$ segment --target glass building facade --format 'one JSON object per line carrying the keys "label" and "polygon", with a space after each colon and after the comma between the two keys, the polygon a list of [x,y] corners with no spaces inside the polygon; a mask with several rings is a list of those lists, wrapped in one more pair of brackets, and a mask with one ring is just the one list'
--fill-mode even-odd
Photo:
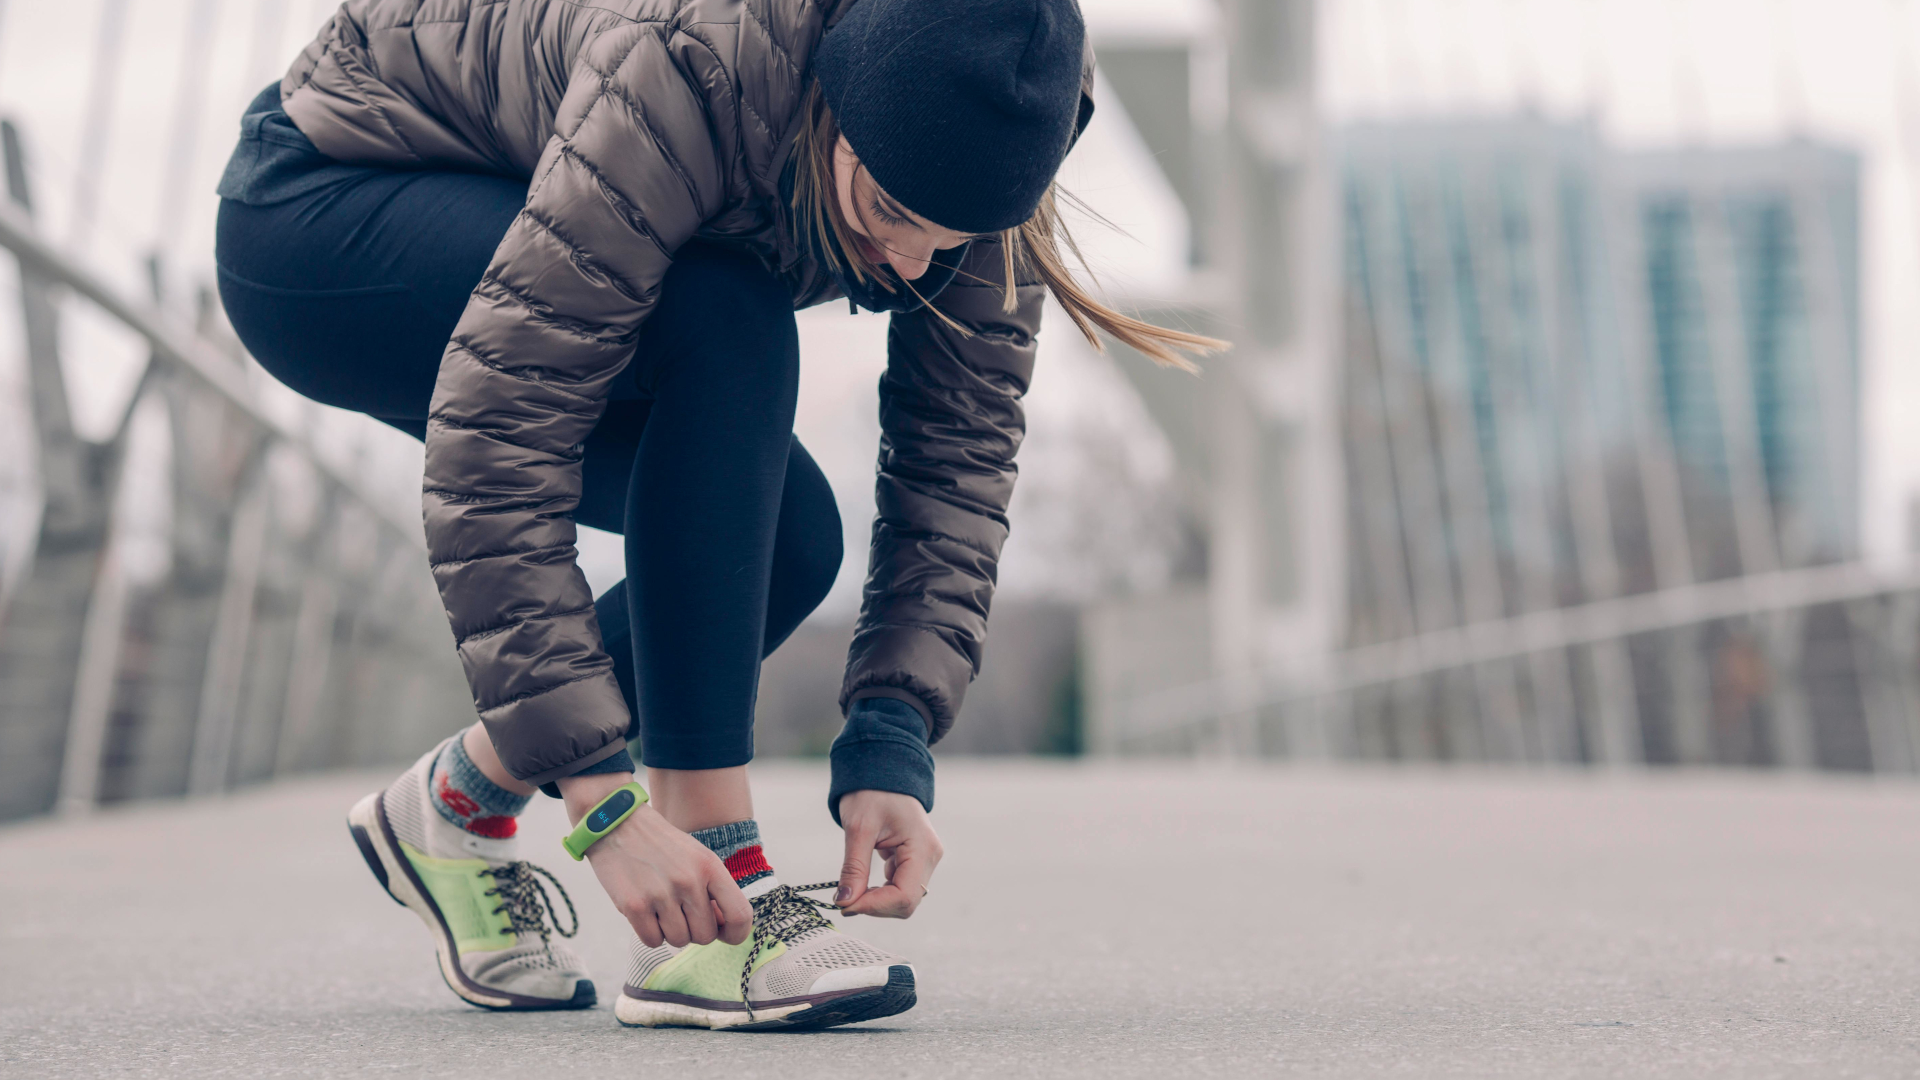
{"label": "glass building facade", "polygon": [[[1347,654],[1354,657],[1417,641],[1470,653],[1478,626],[1514,633],[1561,612],[1851,561],[1859,556],[1859,160],[1849,152],[1803,141],[1749,149],[1619,152],[1587,126],[1516,120],[1356,125],[1337,138],[1344,283],[1343,421],[1349,549]],[[1619,636],[1574,635],[1577,644],[1474,663],[1417,665],[1418,677],[1353,681],[1340,702],[1358,754],[1539,760],[1749,762],[1847,766],[1870,756],[1864,722],[1826,723],[1841,712],[1806,665],[1831,640],[1818,609],[1759,619],[1724,619]]]}

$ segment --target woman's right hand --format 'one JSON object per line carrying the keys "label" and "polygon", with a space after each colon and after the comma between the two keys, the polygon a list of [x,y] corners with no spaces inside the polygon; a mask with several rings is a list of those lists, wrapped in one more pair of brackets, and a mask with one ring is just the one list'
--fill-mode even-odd
{"label": "woman's right hand", "polygon": [[[604,889],[643,942],[650,947],[710,943],[717,938],[733,945],[745,940],[751,930],[752,908],[720,860],[706,847],[666,821],[651,805],[642,804],[626,820],[588,849],[587,858]],[[614,773],[563,778],[559,783],[571,822],[576,822],[610,792],[633,779],[631,774]]]}

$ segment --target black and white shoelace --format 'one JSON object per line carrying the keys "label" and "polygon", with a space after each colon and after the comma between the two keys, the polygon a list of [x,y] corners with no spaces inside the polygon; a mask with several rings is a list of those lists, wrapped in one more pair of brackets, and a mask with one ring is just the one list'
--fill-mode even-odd
{"label": "black and white shoelace", "polygon": [[556,912],[551,918],[551,930],[566,938],[574,938],[580,927],[577,913],[565,889],[548,870],[525,861],[513,861],[497,867],[489,867],[478,871],[479,876],[492,876],[497,884],[484,895],[498,895],[502,900],[493,913],[506,912],[513,933],[538,933],[544,943],[549,942],[549,912],[554,910],[544,886],[535,875],[545,876],[559,894],[569,913],[572,929],[561,929]]}
{"label": "black and white shoelace", "polygon": [[748,993],[748,989],[756,958],[775,941],[790,942],[810,931],[833,926],[820,912],[837,910],[836,904],[800,894],[837,889],[838,881],[800,886],[778,886],[751,901],[754,912],[752,946],[747,953],[740,975],[740,990],[750,1023],[755,1017]]}

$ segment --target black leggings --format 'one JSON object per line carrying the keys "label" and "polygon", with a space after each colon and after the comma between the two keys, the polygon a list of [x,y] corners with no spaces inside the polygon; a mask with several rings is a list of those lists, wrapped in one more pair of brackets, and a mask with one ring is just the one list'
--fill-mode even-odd
{"label": "black leggings", "polygon": [[[826,478],[792,434],[798,375],[798,346],[790,291],[752,256],[696,243],[683,250],[665,280],[658,306],[641,331],[630,374],[646,373],[651,396],[624,377],[586,446],[577,522],[624,534],[628,577],[597,600],[598,620],[650,767],[703,770],[748,762],[759,665],[825,597],[842,563],[841,522]],[[216,246],[221,296],[240,339],[270,373],[309,399],[371,415],[420,439],[445,344],[502,236],[525,200],[525,182],[482,175],[331,166],[328,183],[271,206],[222,200]]]}

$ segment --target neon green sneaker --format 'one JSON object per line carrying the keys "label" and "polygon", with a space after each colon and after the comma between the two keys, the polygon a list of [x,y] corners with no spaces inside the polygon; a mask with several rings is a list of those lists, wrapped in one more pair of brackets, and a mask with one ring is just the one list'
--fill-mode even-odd
{"label": "neon green sneaker", "polygon": [[632,963],[614,1014],[623,1025],[645,1027],[679,1026],[737,1030],[812,1030],[896,1015],[916,1004],[915,971],[907,961],[845,934],[819,913],[832,905],[799,894],[837,888],[837,882],[798,887],[782,886],[770,875],[744,888],[754,911],[754,935],[738,946],[718,941],[705,945],[647,947],[635,937],[632,943]]}
{"label": "neon green sneaker", "polygon": [[[365,796],[349,812],[350,832],[375,877],[396,901],[416,913],[432,931],[442,977],[456,994],[471,1004],[498,1011],[591,1008],[596,1002],[595,987],[573,951],[551,940],[551,933],[572,938],[579,926],[570,899],[548,871],[513,858],[516,840],[478,837],[450,823],[430,805],[429,774],[440,750],[437,746],[385,790]],[[574,928],[561,931],[556,915],[549,930],[550,897],[537,875],[545,875],[569,910]]]}

